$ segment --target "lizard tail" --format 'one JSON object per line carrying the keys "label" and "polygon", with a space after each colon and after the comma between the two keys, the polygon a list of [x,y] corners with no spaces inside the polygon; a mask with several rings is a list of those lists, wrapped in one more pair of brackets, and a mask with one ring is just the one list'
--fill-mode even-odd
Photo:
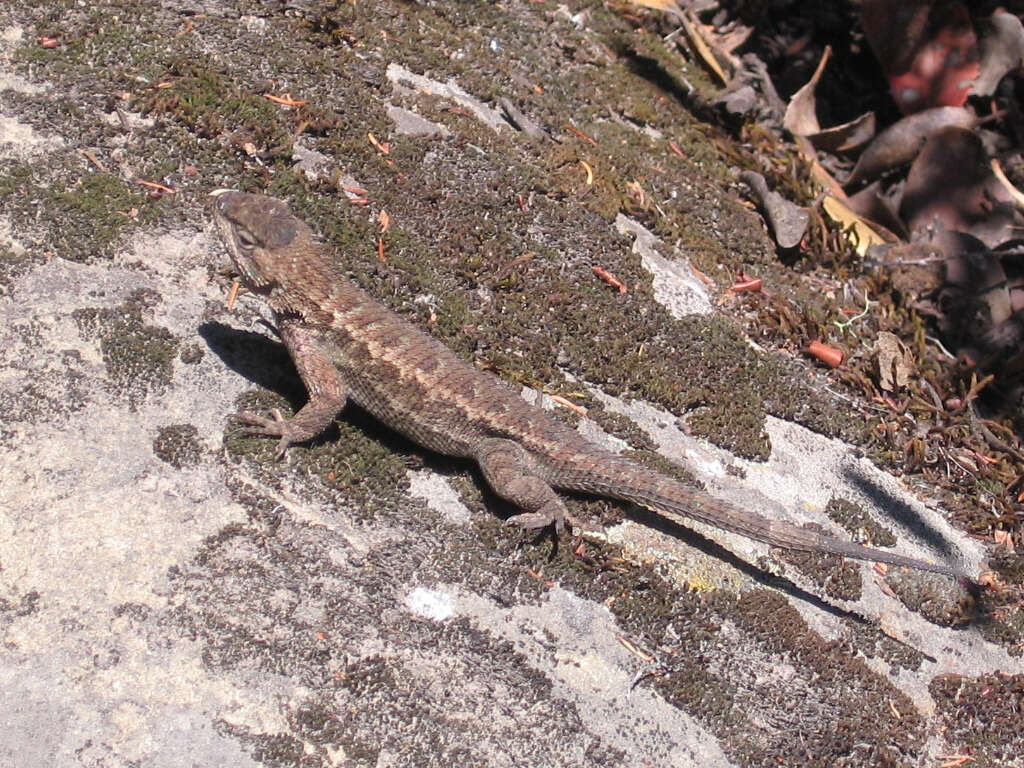
{"label": "lizard tail", "polygon": [[772,521],[755,512],[742,509],[668,477],[629,462],[630,471],[609,473],[607,477],[595,477],[595,467],[591,467],[584,477],[579,476],[562,478],[565,482],[553,481],[559,487],[614,498],[638,504],[655,512],[682,516],[737,533],[751,539],[775,546],[792,550],[833,554],[855,559],[878,562],[937,573],[959,580],[967,578],[962,572],[949,566],[872,548],[829,536],[781,521]]}

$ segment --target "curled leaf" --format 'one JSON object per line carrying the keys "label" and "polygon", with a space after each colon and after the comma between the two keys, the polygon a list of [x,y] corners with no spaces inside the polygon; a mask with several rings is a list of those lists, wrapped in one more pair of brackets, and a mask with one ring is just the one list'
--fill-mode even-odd
{"label": "curled leaf", "polygon": [[973,113],[961,107],[938,107],[911,115],[900,120],[879,134],[863,152],[844,186],[849,187],[872,181],[891,169],[912,161],[928,138],[949,127],[971,128],[978,122]]}
{"label": "curled leaf", "polygon": [[899,213],[912,232],[934,227],[972,233],[990,247],[1015,237],[1018,222],[1015,208],[1009,201],[1009,194],[991,172],[983,145],[976,133],[960,128],[950,128],[931,137],[919,154],[909,173]]}
{"label": "curled leaf", "polygon": [[893,235],[893,239],[908,240],[908,234],[902,221],[899,217],[894,203],[891,199],[880,194],[879,190],[880,184],[876,182],[848,197],[847,203],[854,212],[874,225],[883,228]]}
{"label": "curled leaf", "polygon": [[971,89],[971,94],[984,96],[991,95],[1002,78],[1011,71],[1018,68],[1024,59],[1024,25],[1018,17],[1001,9],[997,9],[991,16],[983,30],[983,34],[980,41],[981,55],[980,72]]}
{"label": "curled leaf", "polygon": [[679,18],[694,49],[707,66],[719,79],[723,86],[729,82],[729,78],[716,57],[711,44],[704,34],[702,25],[693,18],[691,19],[688,13],[684,13]]}
{"label": "curled leaf", "polygon": [[795,136],[806,136],[821,132],[821,128],[816,115],[816,102],[815,91],[831,53],[831,47],[827,46],[824,51],[817,67],[810,80],[792,96],[788,105],[783,120],[783,127]]}
{"label": "curled leaf", "polygon": [[874,112],[868,112],[851,121],[806,136],[816,148],[829,152],[848,152],[858,148],[869,142],[874,137],[876,130],[876,118]]}

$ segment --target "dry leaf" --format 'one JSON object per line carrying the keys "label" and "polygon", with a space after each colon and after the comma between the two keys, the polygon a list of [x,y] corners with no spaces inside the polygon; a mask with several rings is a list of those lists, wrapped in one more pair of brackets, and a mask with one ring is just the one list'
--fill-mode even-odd
{"label": "dry leaf", "polygon": [[786,249],[792,248],[799,244],[806,230],[809,219],[809,212],[773,191],[769,190],[764,179],[759,173],[745,171],[740,174],[740,179],[749,186],[764,213],[779,246]]}
{"label": "dry leaf", "polygon": [[723,85],[727,84],[729,79],[715,55],[709,42],[705,38],[702,26],[695,19],[691,20],[688,14],[682,14],[679,19],[697,53],[708,67],[720,80]]}
{"label": "dry leaf", "polygon": [[634,4],[641,6],[678,14],[681,14],[681,10],[678,4],[673,0],[629,0]]}
{"label": "dry leaf", "polygon": [[721,61],[725,62],[734,70],[739,68],[739,61],[730,52],[745,42],[753,30],[739,25],[734,25],[723,34],[719,35],[710,27],[701,24],[691,10],[683,11],[675,0],[630,0],[633,4],[666,12],[678,19],[685,31],[695,52],[718,78],[723,85],[727,84],[730,78],[722,67]]}
{"label": "dry leaf", "polygon": [[874,351],[876,370],[879,385],[882,390],[890,392],[901,389],[907,385],[916,367],[913,355],[899,337],[892,333],[885,331],[880,331],[874,345]]}
{"label": "dry leaf", "polygon": [[974,132],[960,128],[950,128],[930,137],[910,169],[899,213],[912,233],[937,225],[944,229],[971,233],[987,245],[993,247],[1016,236],[1019,221],[1008,193],[991,172],[982,142]]}
{"label": "dry leaf", "polygon": [[848,152],[858,148],[870,141],[874,137],[876,130],[876,118],[874,112],[868,112],[849,122],[810,134],[807,137],[816,148],[830,152]]}
{"label": "dry leaf", "polygon": [[848,197],[846,201],[849,207],[857,214],[871,223],[873,228],[883,228],[892,234],[892,239],[908,240],[909,236],[903,221],[899,218],[894,201],[880,194],[880,182],[875,182],[856,193]]}
{"label": "dry leaf", "polygon": [[990,162],[990,168],[995,178],[1003,187],[1014,202],[1020,207],[1024,207],[1024,194],[1013,185],[1004,173],[1000,164],[997,159],[993,158]]}
{"label": "dry leaf", "polygon": [[794,94],[787,106],[782,125],[795,136],[805,136],[822,132],[816,114],[816,102],[815,91],[831,53],[831,46],[826,46],[820,61],[810,80]]}
{"label": "dry leaf", "polygon": [[1012,70],[1019,68],[1024,57],[1024,26],[1018,16],[997,8],[983,28],[980,42],[981,54],[980,72],[971,89],[971,94],[985,96],[991,95],[1002,78]]}
{"label": "dry leaf", "polygon": [[961,107],[937,107],[903,118],[879,134],[865,150],[859,159],[844,186],[849,187],[874,180],[889,170],[912,161],[928,138],[950,127],[972,128],[978,122],[973,113]]}
{"label": "dry leaf", "polygon": [[754,30],[753,27],[748,27],[743,25],[736,21],[732,21],[724,28],[720,31],[716,31],[715,36],[718,48],[726,53],[731,54],[737,49],[747,42]]}

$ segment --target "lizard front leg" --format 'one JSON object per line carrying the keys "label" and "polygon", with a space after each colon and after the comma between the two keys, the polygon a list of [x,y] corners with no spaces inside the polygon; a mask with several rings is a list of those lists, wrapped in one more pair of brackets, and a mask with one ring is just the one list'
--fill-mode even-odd
{"label": "lizard front leg", "polygon": [[499,438],[486,438],[476,447],[473,456],[478,463],[488,484],[496,494],[516,505],[524,511],[508,519],[507,523],[530,529],[542,528],[553,523],[557,534],[561,534],[567,521],[573,528],[579,525],[568,513],[563,501],[554,491],[549,483],[536,472],[529,454],[516,441]]}
{"label": "lizard front leg", "polygon": [[347,394],[337,369],[321,351],[313,333],[296,323],[284,321],[279,326],[280,335],[309,394],[309,401],[292,417],[286,420],[275,408],[270,418],[249,412],[240,412],[235,417],[247,424],[246,431],[251,434],[280,437],[276,457],[281,458],[290,445],[314,438],[330,425],[336,415],[345,405]]}

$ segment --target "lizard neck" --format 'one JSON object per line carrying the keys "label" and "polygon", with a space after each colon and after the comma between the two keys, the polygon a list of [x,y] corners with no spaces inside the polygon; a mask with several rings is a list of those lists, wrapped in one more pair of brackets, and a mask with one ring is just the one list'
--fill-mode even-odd
{"label": "lizard neck", "polygon": [[285,253],[278,256],[277,261],[285,265],[288,279],[274,281],[267,300],[278,316],[297,316],[308,322],[319,324],[328,324],[340,313],[346,313],[370,301],[368,296],[343,275],[328,249],[316,242],[309,240],[296,244]]}

